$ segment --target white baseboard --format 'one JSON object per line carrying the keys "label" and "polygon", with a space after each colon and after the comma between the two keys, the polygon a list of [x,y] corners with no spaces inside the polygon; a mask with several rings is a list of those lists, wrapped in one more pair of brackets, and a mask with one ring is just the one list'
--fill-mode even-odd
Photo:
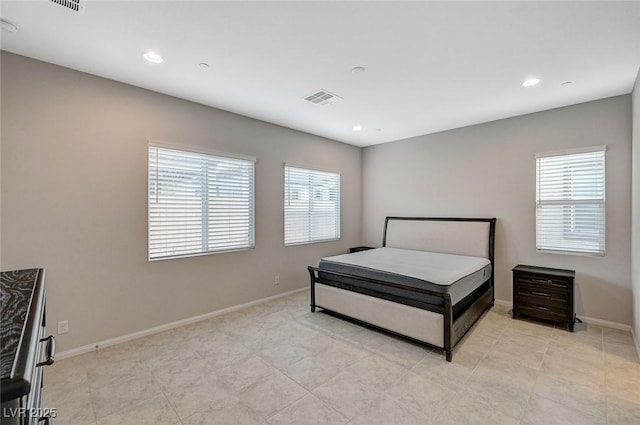
{"label": "white baseboard", "polygon": [[[619,330],[628,331],[633,331],[632,327],[629,325],[590,317],[580,315],[579,318],[584,322],[599,326],[606,327]],[[512,308],[512,302],[510,301],[501,300],[495,299],[495,305],[497,305]],[[636,348],[638,348],[638,345],[636,341]]]}
{"label": "white baseboard", "polygon": [[238,305],[192,317],[169,323],[140,331],[102,341],[97,342],[76,348],[64,351],[56,354],[56,361],[91,352],[104,348],[151,335],[200,321],[209,319],[217,316],[236,311],[267,302],[296,293],[308,290],[308,288],[301,288],[265,298]]}
{"label": "white baseboard", "polygon": [[512,303],[511,301],[507,301],[495,299],[494,302],[495,305],[502,306],[510,308],[512,308]]}
{"label": "white baseboard", "polygon": [[638,358],[639,360],[640,358],[640,341],[633,328],[632,329],[632,336],[637,354]]}

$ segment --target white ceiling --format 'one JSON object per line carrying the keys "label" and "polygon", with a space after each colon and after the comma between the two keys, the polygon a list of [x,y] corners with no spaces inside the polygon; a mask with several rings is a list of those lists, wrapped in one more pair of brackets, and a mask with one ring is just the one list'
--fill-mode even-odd
{"label": "white ceiling", "polygon": [[[20,27],[17,33],[2,32],[1,49],[359,146],[370,145],[622,94],[630,93],[640,65],[640,2],[338,2],[86,1],[83,13],[73,12],[47,0],[1,1],[0,15]],[[320,88],[343,96],[343,102],[321,108],[302,99]],[[141,55],[148,50],[163,55],[163,64],[148,64]],[[539,86],[524,89],[521,84],[529,75],[542,79]],[[352,67],[367,67],[364,74],[351,74]],[[361,133],[351,130],[355,124],[363,125]],[[207,70],[198,66],[201,61],[211,65]]]}

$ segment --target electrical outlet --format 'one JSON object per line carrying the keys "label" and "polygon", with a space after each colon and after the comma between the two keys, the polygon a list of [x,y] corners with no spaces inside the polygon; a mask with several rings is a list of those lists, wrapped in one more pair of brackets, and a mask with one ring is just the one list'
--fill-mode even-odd
{"label": "electrical outlet", "polygon": [[69,329],[68,319],[63,321],[59,321],[57,324],[57,331],[58,335],[68,333]]}
{"label": "electrical outlet", "polygon": [[280,283],[280,276],[278,275],[277,274],[274,278],[274,285],[279,285]]}

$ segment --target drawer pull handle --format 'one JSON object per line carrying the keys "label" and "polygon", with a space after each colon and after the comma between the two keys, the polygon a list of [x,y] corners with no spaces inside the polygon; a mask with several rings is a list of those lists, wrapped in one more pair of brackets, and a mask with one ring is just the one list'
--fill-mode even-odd
{"label": "drawer pull handle", "polygon": [[540,279],[532,278],[531,281],[537,283],[552,284],[552,280],[542,279]]}
{"label": "drawer pull handle", "polygon": [[47,356],[47,360],[36,364],[36,367],[46,366],[53,365],[55,358],[55,338],[52,334],[48,337],[44,338],[39,341],[42,342],[47,342],[46,350]]}
{"label": "drawer pull handle", "polygon": [[542,296],[547,297],[552,296],[548,293],[533,291],[531,291],[531,294],[534,295]]}
{"label": "drawer pull handle", "polygon": [[539,306],[534,306],[536,305],[532,306],[534,308],[538,310],[547,311],[550,309],[545,307]]}

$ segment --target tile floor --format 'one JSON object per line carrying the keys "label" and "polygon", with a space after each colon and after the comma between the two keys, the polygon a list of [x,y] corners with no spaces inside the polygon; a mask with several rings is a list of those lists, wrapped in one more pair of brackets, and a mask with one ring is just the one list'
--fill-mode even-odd
{"label": "tile floor", "polygon": [[57,362],[45,372],[45,406],[58,408],[57,425],[194,425],[217,424],[244,425],[258,424],[385,425],[437,424],[442,425],[543,425],[640,424],[640,368],[630,333],[594,326],[579,326],[575,333],[538,324],[512,319],[497,307],[486,314],[455,350],[452,363],[445,362],[444,355],[321,313],[309,313],[306,293],[299,293],[264,304],[138,340]]}

